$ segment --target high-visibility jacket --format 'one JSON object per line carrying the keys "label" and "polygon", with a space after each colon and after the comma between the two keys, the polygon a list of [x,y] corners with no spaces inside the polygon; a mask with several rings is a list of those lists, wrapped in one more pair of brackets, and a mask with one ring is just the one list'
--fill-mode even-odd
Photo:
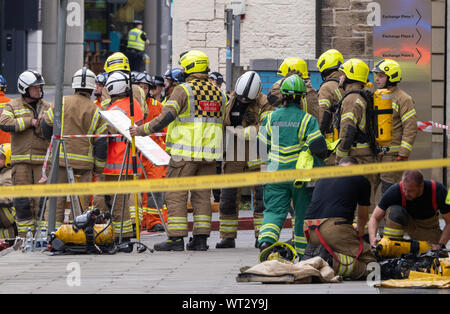
{"label": "high-visibility jacket", "polygon": [[143,31],[137,28],[134,28],[129,31],[128,35],[128,39],[127,48],[130,48],[135,49],[139,51],[144,51],[145,49],[145,42],[141,37],[142,34],[146,34]]}
{"label": "high-visibility jacket", "polygon": [[197,74],[193,74],[188,77],[186,83],[176,86],[170,98],[163,106],[170,106],[175,110],[177,115],[175,119],[168,127],[166,141],[166,150],[169,154],[197,160],[217,160],[222,158],[222,131],[226,97],[222,91],[207,80],[207,75]]}
{"label": "high-visibility jacket", "polygon": [[[93,104],[88,95],[78,92],[73,95],[64,97],[62,105],[61,135],[99,135],[107,133],[107,124],[103,119],[98,108]],[[97,143],[100,143],[100,138],[91,138],[83,137],[81,138],[66,138],[65,143],[68,165],[75,169],[79,169],[90,170],[94,169],[94,165],[100,168],[104,167],[105,159],[98,159],[95,155],[95,148]],[[44,119],[45,123],[50,126],[53,126],[54,118],[53,106],[45,112]],[[60,156],[59,165],[65,167],[64,152],[62,145],[60,151]]]}
{"label": "high-visibility jacket", "polygon": [[50,108],[50,104],[42,99],[38,101],[34,107],[24,101],[23,96],[11,101],[6,104],[0,117],[0,128],[4,131],[10,132],[11,138],[11,161],[12,165],[21,163],[34,164],[43,164],[49,143],[49,140],[45,139],[43,135],[40,127],[36,128],[31,125],[32,119],[37,119],[40,113],[43,113]]}
{"label": "high-visibility jacket", "polygon": [[[160,102],[153,98],[149,97],[146,101],[148,106],[149,112],[147,117],[145,118],[144,123],[150,122],[151,121],[161,113],[163,105]],[[152,140],[156,142],[164,151],[166,146],[165,143],[166,136],[157,136],[151,135]],[[162,133],[166,133],[167,131],[167,127],[166,127],[160,132]]]}
{"label": "high-visibility jacket", "polygon": [[[115,137],[109,138],[107,158],[104,173],[111,175],[119,175],[121,169],[124,156],[126,149],[126,142],[124,137]],[[127,98],[122,98],[115,101],[108,107],[107,111],[114,110],[120,110],[130,118],[130,97],[125,97]],[[138,102],[134,99],[133,103],[134,107],[134,117],[136,125],[141,125],[143,121],[143,116],[141,108]],[[128,174],[133,174],[132,159],[132,155],[130,151],[128,162]],[[140,173],[140,167],[138,167],[138,173]],[[124,171],[126,166],[124,165]]]}
{"label": "high-visibility jacket", "polygon": [[268,157],[268,171],[274,171],[284,169],[295,169],[301,151],[306,148],[315,141],[323,138],[318,126],[318,121],[311,115],[303,111],[295,104],[290,104],[277,110],[269,113],[267,117],[263,122],[259,130],[258,137],[261,141],[267,145]]}
{"label": "high-visibility jacket", "polygon": [[[0,130],[0,144],[6,143],[10,143],[11,142],[10,138],[10,134],[7,132]],[[5,104],[11,101],[11,99],[5,96],[3,92],[0,92],[0,116]]]}

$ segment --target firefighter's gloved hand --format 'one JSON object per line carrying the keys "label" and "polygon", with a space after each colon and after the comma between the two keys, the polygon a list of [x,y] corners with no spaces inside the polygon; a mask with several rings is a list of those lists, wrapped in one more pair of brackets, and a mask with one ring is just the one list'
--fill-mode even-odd
{"label": "firefighter's gloved hand", "polygon": [[408,161],[408,157],[402,156],[397,156],[395,160],[398,161]]}

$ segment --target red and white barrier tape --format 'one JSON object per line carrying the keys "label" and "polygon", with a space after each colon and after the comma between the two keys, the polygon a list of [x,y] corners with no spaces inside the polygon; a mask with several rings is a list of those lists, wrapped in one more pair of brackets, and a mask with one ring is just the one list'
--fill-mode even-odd
{"label": "red and white barrier tape", "polygon": [[436,122],[430,121],[418,121],[417,123],[419,132],[420,131],[427,132],[432,132],[432,129],[433,127],[441,129],[450,130],[450,126],[444,125]]}

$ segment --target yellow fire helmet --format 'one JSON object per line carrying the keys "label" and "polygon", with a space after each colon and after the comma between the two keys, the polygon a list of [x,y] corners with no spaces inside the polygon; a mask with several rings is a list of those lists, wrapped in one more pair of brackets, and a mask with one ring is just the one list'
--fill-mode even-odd
{"label": "yellow fire helmet", "polygon": [[130,71],[130,67],[128,58],[122,53],[120,52],[116,52],[109,56],[106,61],[104,67],[105,72],[110,73],[114,71],[125,71],[129,72]]}
{"label": "yellow fire helmet", "polygon": [[338,50],[334,49],[330,49],[323,53],[322,53],[317,62],[317,66],[320,72],[323,72],[324,70],[331,69],[338,69],[341,64],[345,62],[342,55]]}
{"label": "yellow fire helmet", "polygon": [[208,65],[209,67],[209,59],[207,55],[203,52],[198,50],[191,50],[181,54],[180,57],[179,64],[183,67],[186,74],[199,73],[208,72],[209,70]]}
{"label": "yellow fire helmet", "polygon": [[389,59],[383,59],[378,62],[372,70],[372,72],[377,73],[383,73],[387,75],[388,77],[388,81],[392,83],[396,83],[401,81],[402,77],[402,72],[399,63],[393,60]]}
{"label": "yellow fire helmet", "polygon": [[365,84],[366,82],[367,84],[368,76],[370,71],[369,68],[365,62],[359,59],[353,58],[354,59],[349,59],[349,60],[340,65],[339,70],[343,72],[346,76],[348,79],[361,82]]}
{"label": "yellow fire helmet", "polygon": [[0,152],[5,158],[5,167],[11,167],[11,147],[10,143],[5,143],[0,145]]}
{"label": "yellow fire helmet", "polygon": [[289,57],[285,59],[284,60],[280,66],[278,71],[277,74],[285,77],[289,72],[294,70],[298,72],[298,74],[301,74],[303,79],[308,79],[309,77],[308,69],[307,64],[303,59],[296,57]]}

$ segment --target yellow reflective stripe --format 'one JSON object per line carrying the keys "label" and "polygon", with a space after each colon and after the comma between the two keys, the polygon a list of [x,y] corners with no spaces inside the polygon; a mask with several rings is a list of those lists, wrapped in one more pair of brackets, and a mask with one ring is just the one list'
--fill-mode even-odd
{"label": "yellow reflective stripe", "polygon": [[11,112],[7,110],[3,110],[2,113],[3,114],[8,116],[13,119],[15,118],[14,114]]}
{"label": "yellow reflective stripe", "polygon": [[336,88],[335,91],[336,95],[337,95],[339,100],[343,99],[342,98],[342,95],[339,88]]}
{"label": "yellow reflective stripe", "polygon": [[266,162],[260,159],[256,159],[258,160],[249,161],[247,162],[247,166],[250,167],[257,166],[255,165],[260,165],[265,163]]}
{"label": "yellow reflective stripe", "polygon": [[18,124],[18,131],[22,131],[25,130],[26,126],[25,128],[25,122],[24,124],[23,118],[20,118],[16,119],[16,120]]}
{"label": "yellow reflective stripe", "polygon": [[393,102],[392,105],[393,109],[397,112],[399,111],[399,107],[397,103]]}
{"label": "yellow reflective stripe", "polygon": [[91,121],[91,124],[87,132],[87,134],[94,134],[94,129],[98,122],[100,117],[100,113],[99,109],[96,109],[95,113]]}
{"label": "yellow reflective stripe", "polygon": [[408,143],[407,142],[402,140],[401,145],[401,147],[405,148],[410,151],[412,151],[412,146]]}
{"label": "yellow reflective stripe", "polygon": [[306,142],[307,145],[311,145],[309,144],[318,138],[322,136],[322,132],[321,134],[320,130],[318,130],[314,132],[309,135],[308,136]]}
{"label": "yellow reflective stripe", "polygon": [[33,113],[30,111],[32,110],[26,109],[16,109],[18,110],[14,110],[14,114],[15,116],[29,114]]}
{"label": "yellow reflective stripe", "polygon": [[52,109],[51,108],[46,111],[46,112],[48,115],[50,122],[53,123],[54,119],[54,114]]}
{"label": "yellow reflective stripe", "polygon": [[301,125],[299,129],[298,139],[299,138],[302,142],[305,136],[307,126],[312,116],[308,114],[306,114],[302,120]]}
{"label": "yellow reflective stripe", "polygon": [[326,108],[330,108],[331,104],[331,102],[327,99],[319,99],[319,105],[322,105],[328,107]]}
{"label": "yellow reflective stripe", "polygon": [[258,135],[258,139],[260,140],[265,144],[269,143],[268,142],[268,140],[266,136],[261,132],[259,132]]}
{"label": "yellow reflective stripe", "polygon": [[[68,159],[76,160],[81,161],[94,162],[94,160],[93,156],[82,155],[71,153],[67,153],[66,155]],[[61,150],[60,153],[62,155],[65,153]]]}
{"label": "yellow reflective stripe", "polygon": [[404,122],[416,114],[416,113],[415,109],[411,109],[413,110],[408,111],[406,114],[401,117],[401,121]]}
{"label": "yellow reflective stripe", "polygon": [[363,102],[362,102],[358,97],[356,100],[356,104],[357,102],[364,110],[366,106],[367,105]]}
{"label": "yellow reflective stripe", "polygon": [[220,219],[220,224],[219,231],[222,232],[236,232],[238,229],[238,220],[236,219],[231,219],[233,220],[227,219]]}
{"label": "yellow reflective stripe", "polygon": [[188,224],[187,217],[168,217],[167,221],[167,225],[169,230],[187,230],[188,228]]}
{"label": "yellow reflective stripe", "polygon": [[268,121],[267,119],[267,122],[266,127],[267,135],[272,136],[271,122],[272,112],[267,116]]}
{"label": "yellow reflective stripe", "polygon": [[302,99],[303,106],[302,110],[303,108],[303,111],[307,112],[308,110],[308,106],[306,97],[302,97],[301,99]]}
{"label": "yellow reflective stripe", "polygon": [[[170,101],[165,102],[164,106],[169,106],[174,107],[174,108],[176,111],[178,115],[180,111],[180,107],[179,104],[176,102],[178,101],[172,100],[168,100]],[[188,93],[188,92],[184,86],[183,86],[185,89],[187,93]]]}
{"label": "yellow reflective stripe", "polygon": [[282,156],[278,154],[275,154],[271,152],[269,152],[269,157],[271,160],[275,160],[280,162],[283,163],[289,163],[297,160],[299,156],[299,154],[298,153],[290,156]]}
{"label": "yellow reflective stripe", "polygon": [[389,152],[398,152],[400,150],[401,146],[397,145],[393,145],[395,146],[390,146],[389,148]]}
{"label": "yellow reflective stripe", "polygon": [[260,115],[260,122],[261,122],[273,111],[266,111],[262,113]]}
{"label": "yellow reflective stripe", "polygon": [[196,228],[211,228],[211,221],[212,217],[208,215],[194,215],[194,220],[193,227]]}
{"label": "yellow reflective stripe", "polygon": [[271,144],[271,150],[275,152],[279,152],[284,154],[288,154],[299,151],[301,149],[302,145],[303,144],[298,144],[290,146],[285,147],[276,145],[275,144]]}
{"label": "yellow reflective stripe", "polygon": [[336,156],[342,158],[348,156],[349,152],[347,152],[341,151],[338,147],[336,150]]}
{"label": "yellow reflective stripe", "polygon": [[341,124],[345,119],[349,119],[351,120],[356,124],[357,124],[357,120],[355,116],[352,112],[350,112],[343,114],[341,117]]}
{"label": "yellow reflective stripe", "polygon": [[398,238],[402,238],[404,233],[404,231],[403,229],[399,229],[393,228],[385,227],[383,232],[383,236],[394,237]]}
{"label": "yellow reflective stripe", "polygon": [[96,134],[101,134],[105,132],[106,132],[108,126],[107,123],[102,124],[100,127],[99,127],[95,133]]}

